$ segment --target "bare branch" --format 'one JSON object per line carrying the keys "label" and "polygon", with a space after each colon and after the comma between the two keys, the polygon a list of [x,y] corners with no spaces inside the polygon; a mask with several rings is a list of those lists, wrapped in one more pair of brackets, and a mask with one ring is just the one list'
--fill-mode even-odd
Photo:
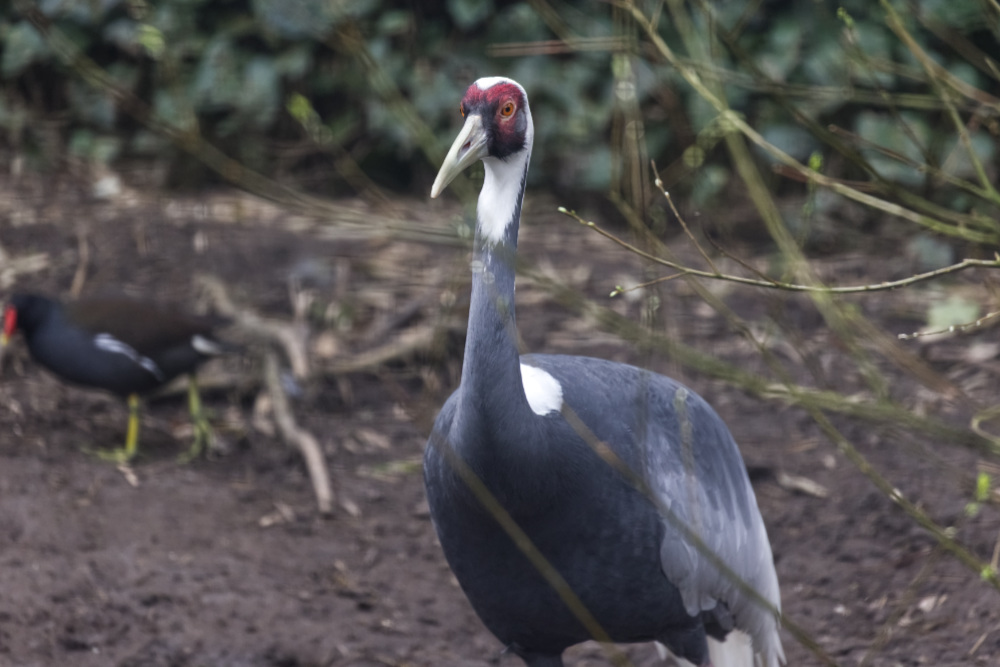
{"label": "bare branch", "polygon": [[16,257],[6,255],[0,259],[0,288],[7,289],[17,282],[19,275],[37,272],[49,267],[49,257],[46,252]]}
{"label": "bare branch", "polygon": [[956,325],[952,325],[946,328],[932,331],[915,332],[908,334],[898,334],[899,340],[909,340],[924,337],[952,333],[965,333],[981,326],[986,322],[1000,316],[1000,311],[994,311],[974,321]]}
{"label": "bare branch", "polygon": [[264,366],[263,370],[265,383],[270,395],[275,421],[283,440],[288,444],[295,446],[303,456],[312,482],[319,512],[325,515],[333,514],[334,495],[331,487],[329,475],[320,445],[312,434],[298,426],[281,383],[278,360],[272,349],[267,349],[263,356]]}
{"label": "bare branch", "polygon": [[310,375],[310,364],[307,351],[308,330],[304,324],[264,318],[248,309],[238,307],[232,300],[225,285],[217,277],[206,275],[197,275],[195,279],[196,284],[208,295],[214,307],[221,315],[231,318],[242,328],[258,336],[278,343],[285,351],[295,377],[302,380]]}
{"label": "bare branch", "polygon": [[77,229],[78,253],[78,262],[71,286],[70,293],[73,298],[77,298],[81,293],[86,280],[90,256],[90,250],[87,235],[87,230],[85,224],[78,224]]}
{"label": "bare branch", "polygon": [[651,160],[651,166],[655,177],[654,184],[661,192],[667,201],[670,208],[681,225],[685,233],[695,246],[713,272],[719,273],[717,268],[709,256],[704,250],[691,232],[682,216],[679,213],[670,195],[665,188],[654,160]]}
{"label": "bare branch", "polygon": [[867,206],[910,221],[939,233],[962,238],[975,243],[996,244],[998,231],[992,226],[981,231],[982,221],[934,206],[924,200],[906,200],[911,204],[934,213],[929,215],[863,192],[830,178],[800,162],[768,141],[727,104],[702,78],[694,68],[687,66],[657,32],[640,7],[633,2],[618,0],[617,4],[628,10],[645,33],[660,56],[673,66],[695,91],[719,113],[719,120],[737,131],[766,152],[774,159],[797,172],[809,181]]}
{"label": "bare branch", "polygon": [[[430,348],[434,343],[443,328],[440,324],[434,323],[406,329],[387,343],[375,348],[352,355],[347,359],[332,364],[325,372],[334,375],[342,375],[359,372],[376,370],[391,361],[407,357],[416,352]],[[464,330],[464,323],[455,322],[453,328],[457,330]]]}
{"label": "bare branch", "polygon": [[[830,287],[795,284],[769,279],[755,279],[692,268],[648,253],[635,246],[600,228],[594,222],[585,220],[574,211],[559,206],[557,210],[624,248],[645,259],[676,270],[681,274],[710,279],[720,280],[758,287],[796,292],[810,292],[832,294],[866,293],[896,289],[972,268],[1000,269],[1000,253],[996,254],[994,260],[966,259],[952,265],[899,280],[867,285]],[[616,293],[627,291],[616,289]]]}

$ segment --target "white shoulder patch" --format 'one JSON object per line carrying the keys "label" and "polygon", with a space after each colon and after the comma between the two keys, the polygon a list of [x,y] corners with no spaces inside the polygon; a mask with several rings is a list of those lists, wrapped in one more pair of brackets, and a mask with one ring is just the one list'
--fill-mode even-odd
{"label": "white shoulder patch", "polygon": [[97,348],[107,352],[121,354],[127,357],[150,373],[159,380],[163,381],[164,375],[155,362],[147,357],[140,355],[134,348],[106,333],[101,333],[94,336],[94,343]]}
{"label": "white shoulder patch", "polygon": [[525,396],[533,412],[539,415],[544,415],[561,410],[563,399],[562,388],[558,380],[545,370],[521,363],[520,368]]}

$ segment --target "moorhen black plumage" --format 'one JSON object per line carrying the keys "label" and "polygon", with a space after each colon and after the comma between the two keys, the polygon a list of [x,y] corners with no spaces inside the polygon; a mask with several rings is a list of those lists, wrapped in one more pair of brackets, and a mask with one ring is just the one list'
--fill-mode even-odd
{"label": "moorhen black plumage", "polygon": [[22,293],[13,295],[5,307],[0,352],[6,347],[11,336],[20,330],[34,360],[62,379],[81,386],[103,389],[127,399],[130,412],[125,447],[108,453],[109,458],[122,462],[132,459],[137,452],[140,396],[156,390],[179,375],[189,374],[189,404],[196,437],[186,457],[196,457],[211,437],[211,431],[203,415],[194,377],[195,370],[204,361],[226,351],[228,346],[213,337],[213,330],[221,320],[184,313],[172,308],[125,297],[95,297],[64,303],[42,296]]}

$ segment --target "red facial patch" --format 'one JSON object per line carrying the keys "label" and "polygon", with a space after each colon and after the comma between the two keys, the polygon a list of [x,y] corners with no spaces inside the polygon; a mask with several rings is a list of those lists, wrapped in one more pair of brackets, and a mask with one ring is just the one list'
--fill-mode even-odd
{"label": "red facial patch", "polygon": [[520,87],[512,83],[499,83],[485,90],[480,89],[475,83],[468,88],[462,101],[462,108],[465,115],[478,112],[484,115],[492,115],[497,113],[506,101],[511,100],[519,110],[524,104],[523,97]]}
{"label": "red facial patch", "polygon": [[462,102],[461,109],[464,117],[474,113],[481,116],[484,130],[490,138],[487,143],[489,156],[504,159],[524,149],[529,117],[525,95],[517,84],[507,81],[502,81],[484,90],[475,83],[468,88]]}

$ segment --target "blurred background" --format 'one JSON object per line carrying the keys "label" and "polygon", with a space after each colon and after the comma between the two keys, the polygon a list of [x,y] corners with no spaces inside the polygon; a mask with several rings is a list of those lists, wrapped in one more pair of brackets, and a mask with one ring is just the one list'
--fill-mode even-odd
{"label": "blurred background", "polygon": [[[531,185],[549,192],[606,199],[609,194],[640,208],[659,198],[650,189],[648,159],[657,160],[667,187],[691,208],[718,208],[721,195],[739,191],[722,138],[731,131],[718,104],[739,114],[765,142],[829,177],[873,181],[884,191],[906,187],[957,215],[990,217],[984,204],[952,179],[980,180],[995,165],[994,66],[996,7],[988,2],[845,3],[758,1],[635,5],[671,54],[653,42],[626,4],[454,0],[426,3],[294,1],[45,2],[14,3],[2,18],[0,129],[12,155],[32,169],[51,169],[67,158],[123,168],[136,163],[155,168],[158,186],[197,188],[220,180],[160,129],[164,125],[208,142],[242,165],[307,191],[333,196],[366,194],[366,187],[423,195],[456,123],[456,103],[470,80],[499,71],[525,85],[544,138],[535,148]],[[852,239],[850,228],[834,233],[789,212],[787,224],[821,238]],[[804,180],[767,176],[772,191],[785,196],[806,196]],[[841,199],[819,194],[807,212],[822,216],[844,210]],[[759,144],[754,156],[762,167],[779,161]],[[688,84],[697,75],[704,90]],[[52,26],[42,35],[38,22]]]}
{"label": "blurred background", "polygon": [[[177,391],[155,400],[141,460],[125,474],[83,450],[121,439],[124,408],[113,399],[60,385],[21,353],[9,361],[0,391],[0,665],[515,665],[479,624],[440,557],[423,500],[419,459],[434,414],[459,381],[468,299],[468,252],[481,167],[456,181],[440,202],[427,199],[437,168],[460,126],[459,100],[479,76],[511,76],[527,89],[536,131],[521,234],[517,321],[525,350],[595,355],[635,363],[675,376],[700,391],[728,422],[743,450],[771,537],[784,597],[789,665],[989,665],[1000,655],[1000,492],[1000,345],[997,341],[1000,193],[996,188],[1000,131],[1000,6],[993,0],[725,0],[606,2],[435,0],[14,0],[0,8],[0,290],[35,290],[62,298],[118,291],[276,326],[202,380],[226,451],[186,467],[174,463],[176,443],[191,436]],[[332,520],[319,518],[312,477],[280,420],[283,399],[301,430],[314,436],[333,487]],[[568,665],[607,664],[600,647],[586,645],[569,654]],[[629,649],[634,664],[658,664],[649,646]],[[280,389],[268,383],[267,358],[279,363]]]}

